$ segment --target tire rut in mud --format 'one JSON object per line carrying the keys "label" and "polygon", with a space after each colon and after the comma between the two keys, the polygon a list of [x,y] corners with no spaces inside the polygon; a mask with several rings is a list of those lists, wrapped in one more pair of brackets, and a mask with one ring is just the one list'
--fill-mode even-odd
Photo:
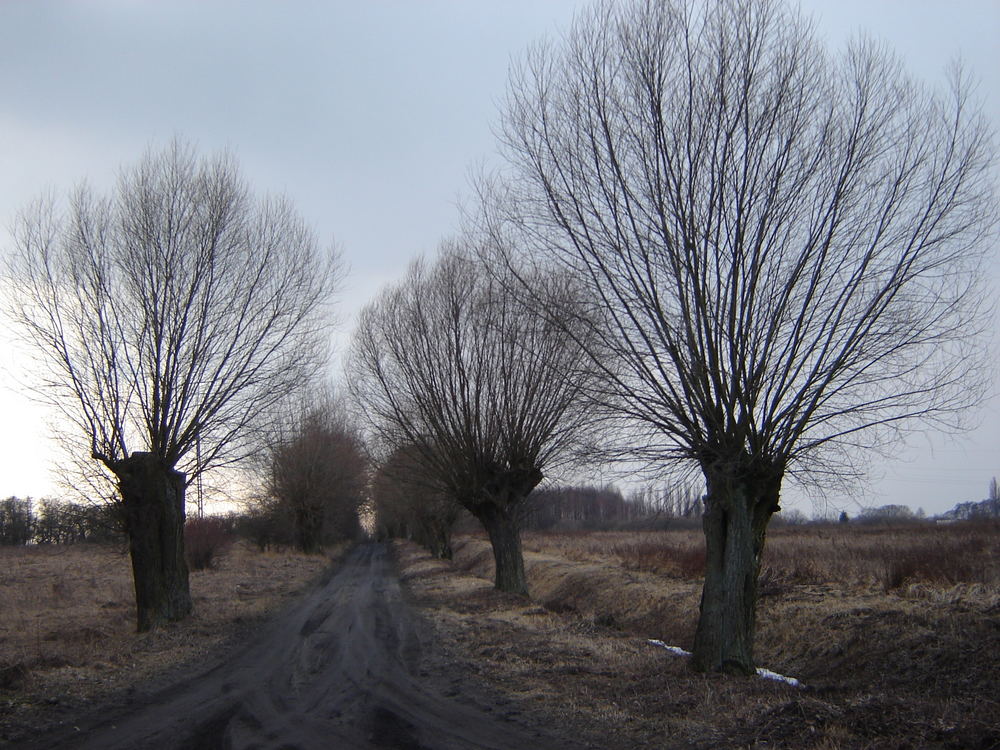
{"label": "tire rut in mud", "polygon": [[153,694],[132,706],[78,723],[81,729],[39,739],[31,747],[74,747],[89,750],[148,748],[237,748],[245,750],[282,750],[322,748],[395,748],[403,750],[447,750],[453,748],[557,748],[564,744],[512,719],[495,717],[489,704],[476,690],[457,690],[430,678],[423,666],[430,651],[425,629],[405,601],[386,546],[368,543],[353,550],[336,574],[279,618],[272,621],[241,651],[204,671]]}

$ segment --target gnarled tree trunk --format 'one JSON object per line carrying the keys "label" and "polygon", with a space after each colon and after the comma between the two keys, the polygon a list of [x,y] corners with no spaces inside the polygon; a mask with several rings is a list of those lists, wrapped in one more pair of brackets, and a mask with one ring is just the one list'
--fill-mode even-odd
{"label": "gnarled tree trunk", "polygon": [[495,588],[502,591],[524,595],[528,594],[520,535],[520,521],[518,515],[519,506],[501,505],[493,503],[484,503],[477,506],[473,512],[486,530],[492,545],[495,563]]}
{"label": "gnarled tree trunk", "polygon": [[780,480],[748,479],[742,471],[738,476],[715,471],[705,471],[708,486],[703,524],[706,541],[706,572],[700,607],[700,614],[693,651],[692,666],[697,671],[751,674],[755,672],[753,653],[758,578],[767,524],[772,514],[778,510],[778,492]]}
{"label": "gnarled tree trunk", "polygon": [[137,611],[137,631],[146,632],[166,622],[184,619],[192,610],[183,534],[185,518],[185,475],[166,465],[160,457],[153,453],[137,452],[114,464],[112,469],[117,476],[126,530],[129,538]]}

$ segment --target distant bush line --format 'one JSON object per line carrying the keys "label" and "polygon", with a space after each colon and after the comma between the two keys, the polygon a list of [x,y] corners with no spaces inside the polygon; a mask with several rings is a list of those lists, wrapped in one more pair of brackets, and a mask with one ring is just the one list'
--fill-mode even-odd
{"label": "distant bush line", "polygon": [[[84,504],[58,500],[9,497],[0,501],[0,546],[88,543],[123,543],[125,538],[115,504]],[[185,528],[185,546],[190,567],[197,570],[212,566],[220,554],[238,537],[264,551],[289,549],[296,546],[295,530],[291,511],[274,502],[252,504],[245,512],[201,517],[189,516]],[[324,525],[320,541],[326,546],[358,535],[357,520],[337,518]]]}

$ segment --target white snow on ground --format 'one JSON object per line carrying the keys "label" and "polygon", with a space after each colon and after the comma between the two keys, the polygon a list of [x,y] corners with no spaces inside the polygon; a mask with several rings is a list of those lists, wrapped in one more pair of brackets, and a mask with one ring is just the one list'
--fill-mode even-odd
{"label": "white snow on ground", "polygon": [[653,645],[661,647],[679,656],[690,656],[691,652],[685,650],[679,647],[668,645],[661,640],[649,639],[648,642]]}
{"label": "white snow on ground", "polygon": [[765,668],[758,667],[756,670],[757,675],[763,678],[784,682],[795,687],[801,687],[801,684],[799,680],[795,678],[782,675]]}
{"label": "white snow on ground", "polygon": [[[784,682],[795,687],[801,687],[800,681],[795,678],[782,675],[767,669],[758,667],[756,670],[757,675],[763,678]],[[679,647],[668,645],[661,640],[653,639],[647,639],[650,644],[660,647],[677,655],[682,656],[690,656],[691,652],[685,650]]]}

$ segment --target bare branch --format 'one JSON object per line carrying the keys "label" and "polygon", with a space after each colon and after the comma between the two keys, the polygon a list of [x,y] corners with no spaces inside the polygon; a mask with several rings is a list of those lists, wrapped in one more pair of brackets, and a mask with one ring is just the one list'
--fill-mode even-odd
{"label": "bare branch", "polygon": [[[84,185],[72,193],[64,209],[48,198],[29,207],[18,220],[10,272],[18,291],[9,302],[13,318],[38,356],[39,374],[34,393],[54,406],[88,438],[92,455],[110,467],[138,450],[158,454],[171,466],[180,465],[191,481],[199,472],[239,460],[251,450],[254,431],[277,403],[309,382],[326,361],[331,294],[342,273],[335,255],[320,250],[310,230],[284,199],[254,200],[230,156],[199,161],[190,147],[176,141],[162,153],[149,152],[137,166],[122,171],[115,196],[100,198]],[[202,465],[195,465],[193,447],[201,440]]]}

